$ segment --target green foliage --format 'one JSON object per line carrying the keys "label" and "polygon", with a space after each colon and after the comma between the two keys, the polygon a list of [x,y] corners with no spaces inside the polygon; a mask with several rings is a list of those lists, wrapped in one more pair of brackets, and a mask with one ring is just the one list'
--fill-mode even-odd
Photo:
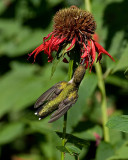
{"label": "green foliage", "polygon": [[105,160],[113,155],[114,155],[114,151],[113,147],[109,144],[105,142],[101,142],[99,146],[98,147],[96,155],[96,160]]}
{"label": "green foliage", "polygon": [[[57,10],[76,4],[83,9],[85,8],[84,1],[62,0],[24,0],[20,1],[12,0],[2,0],[0,3],[0,159],[3,160],[9,159],[14,160],[22,159],[27,160],[40,160],[44,159],[51,160],[60,160],[60,151],[65,151],[65,160],[75,160],[79,158],[81,160],[121,160],[128,159],[127,150],[128,152],[128,103],[127,99],[128,91],[128,38],[127,33],[128,29],[127,20],[128,10],[127,12],[128,0],[103,0],[91,1],[92,11],[93,14],[97,23],[97,28],[96,32],[99,36],[100,44],[115,58],[115,63],[104,54],[101,62],[106,89],[109,120],[106,125],[109,129],[110,135],[110,142],[104,142],[103,135],[101,108],[101,102],[102,96],[98,88],[98,80],[94,67],[91,72],[87,70],[79,89],[79,97],[77,102],[68,112],[66,143],[65,148],[61,143],[62,133],[63,117],[51,124],[48,123],[50,116],[40,121],[38,119],[34,114],[35,111],[33,107],[36,100],[40,95],[57,82],[69,79],[68,78],[68,70],[69,64],[62,63],[63,57],[69,58],[65,53],[65,51],[70,45],[65,46],[58,56],[63,55],[58,59],[54,60],[52,64],[47,62],[47,56],[42,52],[37,56],[36,63],[32,64],[33,60],[32,56],[27,62],[28,54],[30,53],[38,46],[42,43],[43,38],[52,31],[53,17]],[[95,132],[99,135],[101,141],[97,147],[96,142]]]}
{"label": "green foliage", "polygon": [[124,132],[128,132],[128,116],[126,115],[122,115],[118,116],[113,116],[113,117],[109,119],[108,123],[106,124],[108,128],[109,127],[111,129],[113,129]]}
{"label": "green foliage", "polygon": [[23,133],[24,128],[24,124],[20,122],[13,122],[9,124],[5,124],[1,127],[0,138],[0,145],[4,144],[9,143],[14,140],[18,137],[22,135]]}

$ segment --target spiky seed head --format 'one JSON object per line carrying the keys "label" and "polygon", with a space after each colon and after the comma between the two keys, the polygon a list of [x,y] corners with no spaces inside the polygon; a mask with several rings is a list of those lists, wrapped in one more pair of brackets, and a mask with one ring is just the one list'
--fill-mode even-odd
{"label": "spiky seed head", "polygon": [[69,40],[71,40],[76,36],[80,41],[81,37],[86,36],[87,39],[90,39],[92,35],[93,34],[94,34],[96,27],[96,22],[95,22],[93,17],[91,13],[87,11],[85,11],[76,7],[77,6],[72,6],[69,8],[67,8],[59,10],[55,15],[53,19],[54,21],[54,34],[55,32],[57,36],[58,35],[64,37],[68,37]]}

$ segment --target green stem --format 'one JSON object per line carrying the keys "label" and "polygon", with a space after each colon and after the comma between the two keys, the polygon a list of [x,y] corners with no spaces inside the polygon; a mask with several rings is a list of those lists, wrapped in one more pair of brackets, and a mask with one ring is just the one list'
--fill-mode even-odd
{"label": "green stem", "polygon": [[[64,115],[63,128],[63,133],[62,146],[65,146],[66,142],[66,133],[67,119],[67,111]],[[68,81],[69,80],[72,78],[73,68],[73,62],[75,62],[71,59],[69,63],[68,77]],[[61,160],[64,160],[64,152],[61,152]]]}
{"label": "green stem", "polygon": [[[109,129],[105,126],[108,120],[107,112],[107,108],[106,95],[105,86],[103,78],[103,74],[102,72],[101,65],[99,63],[95,63],[95,67],[98,79],[98,84],[100,91],[101,89],[102,97],[101,109],[102,113],[102,119],[104,136],[104,140],[107,142],[109,142]],[[91,5],[90,0],[85,0],[85,8],[89,11],[91,12]]]}
{"label": "green stem", "polygon": [[[62,146],[65,146],[66,140],[66,133],[67,119],[67,111],[64,115],[63,129],[63,133]],[[61,152],[61,160],[64,160],[64,152]]]}
{"label": "green stem", "polygon": [[91,11],[91,5],[90,0],[85,0],[85,9],[89,11],[90,13]]}
{"label": "green stem", "polygon": [[100,91],[101,89],[102,97],[101,109],[102,113],[102,119],[104,136],[104,140],[107,142],[109,142],[109,130],[106,126],[107,120],[108,122],[107,109],[106,94],[104,80],[103,81],[103,76],[101,66],[99,63],[95,63],[95,67],[98,79],[98,84]]}

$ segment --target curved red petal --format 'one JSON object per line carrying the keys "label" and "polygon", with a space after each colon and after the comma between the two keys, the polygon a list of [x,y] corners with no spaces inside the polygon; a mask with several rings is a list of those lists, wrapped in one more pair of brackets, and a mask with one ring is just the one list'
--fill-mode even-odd
{"label": "curved red petal", "polygon": [[66,38],[65,36],[64,38],[58,39],[58,41],[54,44],[57,45],[58,45],[62,43]]}
{"label": "curved red petal", "polygon": [[96,32],[93,36],[93,39],[97,42],[99,42],[99,37],[97,33]]}
{"label": "curved red petal", "polygon": [[94,62],[96,57],[96,52],[94,43],[91,39],[91,52],[90,53],[92,57],[92,61],[91,65],[93,65]]}
{"label": "curved red petal", "polygon": [[87,51],[86,46],[83,42],[84,51],[85,50],[83,54],[82,53],[81,58],[85,58],[87,55]]}
{"label": "curved red petal", "polygon": [[36,48],[33,52],[29,54],[29,58],[30,57],[35,53],[34,58],[34,63],[36,58],[36,57],[39,53],[40,52],[44,50],[44,44],[42,44]]}
{"label": "curved red petal", "polygon": [[93,40],[91,41],[93,41],[97,51],[99,53],[99,57],[101,53],[103,53],[107,55],[114,61],[115,61],[111,55],[97,42]]}
{"label": "curved red petal", "polygon": [[49,38],[52,33],[53,35],[53,32],[49,33],[46,37],[43,38],[43,42],[45,42],[45,40]]}
{"label": "curved red petal", "polygon": [[70,46],[67,50],[68,51],[73,47],[76,41],[76,38],[73,38],[73,39]]}

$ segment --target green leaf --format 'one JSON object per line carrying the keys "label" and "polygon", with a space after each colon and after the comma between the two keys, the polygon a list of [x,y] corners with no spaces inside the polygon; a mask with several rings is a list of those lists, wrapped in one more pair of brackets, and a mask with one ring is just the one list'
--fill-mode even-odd
{"label": "green leaf", "polygon": [[63,146],[58,146],[56,147],[59,151],[67,153],[69,153],[69,154],[74,156],[75,155],[79,155],[81,151],[79,148],[71,144],[70,145],[68,144],[67,146],[67,143],[65,147]]}
{"label": "green leaf", "polygon": [[[57,54],[55,57],[53,61],[51,73],[51,79],[54,74],[56,70],[56,68],[59,63],[59,62],[63,60],[65,56],[65,52],[66,53],[68,48],[69,48],[71,44],[70,43],[68,44],[61,49],[60,53],[55,53],[58,54],[59,57],[57,57]],[[73,48],[75,45],[74,46],[69,50],[73,49]]]}
{"label": "green leaf", "polygon": [[[30,52],[35,48],[41,44],[42,42],[42,37],[46,36],[48,34],[51,27],[51,23],[49,26],[46,30],[39,29],[35,30],[37,29],[34,30],[30,28],[21,26],[17,21],[11,20],[0,19],[0,29],[2,32],[1,36],[0,51],[0,55],[6,54],[7,55],[11,57],[23,55]],[[6,38],[6,42],[5,40]]]}
{"label": "green leaf", "polygon": [[128,81],[128,68],[127,68],[124,73],[125,76]]}
{"label": "green leaf", "polygon": [[61,146],[56,146],[57,149],[61,152],[69,153],[69,151],[65,148],[67,147]]}
{"label": "green leaf", "polygon": [[0,144],[4,144],[12,142],[14,140],[20,136],[21,136],[24,130],[24,124],[20,122],[11,122],[13,123],[5,124],[0,129]]}
{"label": "green leaf", "polygon": [[108,76],[106,80],[106,82],[120,87],[122,88],[126,88],[124,89],[128,88],[128,80],[121,78],[120,78],[117,76],[113,76],[115,75],[111,76]]}
{"label": "green leaf", "polygon": [[113,155],[114,155],[114,150],[112,146],[108,143],[104,142],[101,142],[99,146],[98,147],[96,154],[96,160],[105,160]]}
{"label": "green leaf", "polygon": [[30,129],[31,130],[44,134],[53,133],[53,131],[51,126],[52,125],[48,123],[48,118],[46,118],[40,121],[38,120],[34,121],[28,120],[27,122],[27,119],[25,120],[28,125],[29,125]]}
{"label": "green leaf", "polygon": [[128,132],[128,116],[126,115],[121,115],[119,116],[114,116],[108,120],[107,124],[106,125],[108,128],[113,129],[124,132]]}
{"label": "green leaf", "polygon": [[85,127],[83,125],[83,129],[85,129],[85,130],[81,132],[75,132],[74,135],[82,139],[87,140],[95,141],[96,140],[94,134],[95,133],[97,133],[102,139],[102,128],[100,126],[96,125],[93,127],[90,126],[88,130],[87,128],[86,130],[86,127],[89,123],[88,121],[87,124],[85,123],[86,126]]}
{"label": "green leaf", "polygon": [[58,58],[60,59],[55,58],[53,61],[51,72],[50,80],[52,78],[56,70],[56,68],[58,64],[62,59],[63,57]]}
{"label": "green leaf", "polygon": [[4,4],[9,2],[0,1],[0,14],[1,14],[6,10],[7,6],[7,5]]}
{"label": "green leaf", "polygon": [[118,149],[116,151],[114,155],[114,156],[111,157],[106,160],[127,160],[128,158],[128,141]]}
{"label": "green leaf", "polygon": [[[81,149],[84,147],[88,147],[89,145],[89,141],[82,139],[71,134],[66,134],[66,143],[71,143],[75,145],[77,147]],[[63,137],[63,133],[61,132],[56,132],[56,133],[61,139]]]}
{"label": "green leaf", "polygon": [[117,64],[114,68],[113,71],[113,73],[120,70],[124,69],[128,67],[128,44],[127,47],[125,49],[124,53],[122,53],[122,55]]}
{"label": "green leaf", "polygon": [[79,155],[81,151],[79,148],[71,144],[66,144],[66,148],[71,155]]}

